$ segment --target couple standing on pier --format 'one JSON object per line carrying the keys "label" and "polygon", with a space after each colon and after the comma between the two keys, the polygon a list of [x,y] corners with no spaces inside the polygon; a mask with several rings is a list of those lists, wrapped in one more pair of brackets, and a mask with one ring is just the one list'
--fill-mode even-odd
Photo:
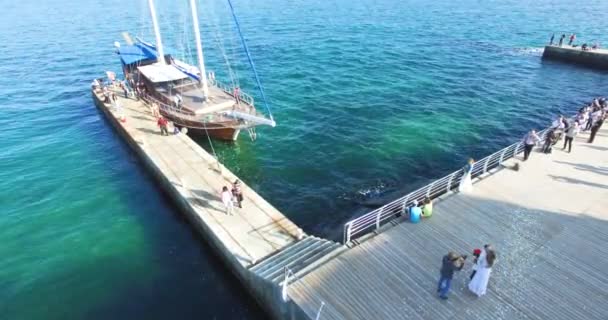
{"label": "couple standing on pier", "polygon": [[232,215],[234,210],[234,203],[236,202],[239,208],[242,208],[242,202],[244,198],[243,195],[240,183],[237,179],[232,185],[232,190],[229,190],[227,186],[222,187],[221,198],[222,202],[224,205],[226,214]]}
{"label": "couple standing on pier", "polygon": [[[488,283],[492,268],[496,260],[496,253],[491,245],[486,244],[483,249],[475,249],[473,253],[474,259],[472,269],[473,270],[469,278],[468,289],[479,298],[486,293]],[[437,289],[440,298],[444,300],[448,299],[448,293],[450,289],[453,276],[455,272],[463,269],[468,255],[459,255],[453,252],[449,252],[442,260],[442,266],[440,270],[440,277]]]}

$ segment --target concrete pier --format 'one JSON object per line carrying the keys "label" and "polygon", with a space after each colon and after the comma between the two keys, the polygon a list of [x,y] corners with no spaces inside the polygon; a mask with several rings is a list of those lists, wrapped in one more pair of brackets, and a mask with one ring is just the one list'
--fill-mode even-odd
{"label": "concrete pier", "polygon": [[584,65],[595,68],[602,69],[608,69],[608,50],[604,49],[599,49],[583,51],[580,46],[576,47],[568,46],[555,46],[545,46],[543,54],[543,58],[552,59],[572,63]]}
{"label": "concrete pier", "polygon": [[186,216],[194,227],[215,250],[217,254],[259,303],[274,319],[307,319],[295,304],[282,300],[280,284],[284,278],[286,269],[296,276],[340,252],[344,247],[334,242],[307,235],[297,226],[242,181],[242,189],[244,194],[243,209],[236,208],[233,215],[227,215],[220,198],[221,187],[228,186],[238,178],[186,135],[181,133],[162,136],[150,109],[141,101],[124,97],[122,91],[114,88],[120,107],[117,111],[108,103],[104,103],[101,90],[93,90],[93,98],[97,107],[101,110],[108,120],[134,151],[160,184],[160,188],[167,193]]}

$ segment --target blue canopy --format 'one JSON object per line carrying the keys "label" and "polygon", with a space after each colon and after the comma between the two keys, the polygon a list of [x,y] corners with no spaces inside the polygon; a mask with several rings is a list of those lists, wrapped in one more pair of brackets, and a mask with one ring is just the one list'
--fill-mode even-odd
{"label": "blue canopy", "polygon": [[[139,62],[145,60],[156,60],[157,56],[157,52],[154,46],[149,45],[141,43],[137,43],[133,45],[122,46],[118,49],[118,53],[123,63],[123,64],[127,65]],[[165,55],[171,55],[173,51],[165,49]]]}

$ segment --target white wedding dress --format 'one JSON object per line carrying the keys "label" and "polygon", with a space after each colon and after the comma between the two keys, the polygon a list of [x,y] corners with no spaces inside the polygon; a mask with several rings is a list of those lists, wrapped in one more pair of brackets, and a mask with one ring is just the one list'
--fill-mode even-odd
{"label": "white wedding dress", "polygon": [[464,193],[471,192],[473,188],[472,183],[471,176],[472,168],[472,164],[471,166],[467,165],[464,170],[466,170],[460,182],[458,189],[459,192]]}
{"label": "white wedding dress", "polygon": [[479,297],[485,294],[492,269],[493,268],[489,267],[486,259],[486,253],[485,248],[480,255],[477,262],[476,267],[476,272],[473,278],[470,282],[468,286],[469,290]]}

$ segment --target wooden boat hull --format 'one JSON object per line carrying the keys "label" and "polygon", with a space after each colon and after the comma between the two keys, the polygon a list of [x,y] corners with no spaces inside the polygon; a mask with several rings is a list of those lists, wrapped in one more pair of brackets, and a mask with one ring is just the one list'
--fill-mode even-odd
{"label": "wooden boat hull", "polygon": [[220,128],[209,130],[188,128],[188,134],[193,135],[202,136],[206,136],[207,134],[212,138],[217,140],[230,141],[236,141],[240,132],[240,129],[230,128]]}
{"label": "wooden boat hull", "polygon": [[201,136],[207,135],[215,139],[229,141],[235,141],[238,137],[240,130],[238,122],[216,122],[206,123],[185,120],[162,111],[159,112],[166,118],[180,128],[185,126],[188,130],[188,133]]}

